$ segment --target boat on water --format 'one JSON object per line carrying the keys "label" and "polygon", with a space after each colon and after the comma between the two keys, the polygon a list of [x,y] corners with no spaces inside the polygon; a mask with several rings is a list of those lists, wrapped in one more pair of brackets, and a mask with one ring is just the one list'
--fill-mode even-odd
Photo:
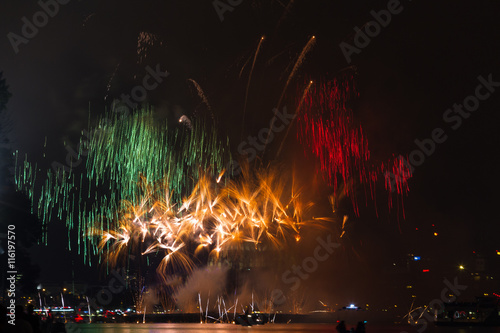
{"label": "boat on water", "polygon": [[246,310],[244,314],[240,315],[238,315],[235,319],[235,324],[244,326],[263,325],[268,322],[268,317],[264,314],[257,310],[253,311]]}
{"label": "boat on water", "polygon": [[435,316],[435,324],[438,326],[500,326],[500,298],[486,297],[477,297],[475,302],[456,302],[444,304],[444,310]]}
{"label": "boat on water", "polygon": [[354,325],[359,322],[367,320],[367,312],[366,308],[359,307],[353,304],[337,309],[335,312],[336,317],[338,322],[344,321],[348,324]]}

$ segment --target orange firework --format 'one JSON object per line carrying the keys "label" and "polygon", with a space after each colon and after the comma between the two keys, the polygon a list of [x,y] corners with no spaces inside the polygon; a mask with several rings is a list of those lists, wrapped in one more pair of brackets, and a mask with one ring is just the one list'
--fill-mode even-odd
{"label": "orange firework", "polygon": [[[304,219],[306,212],[314,205],[310,202],[303,202],[294,181],[289,182],[284,173],[274,169],[257,170],[252,174],[246,167],[240,180],[220,182],[221,174],[215,181],[206,174],[201,177],[189,196],[184,198],[180,205],[173,204],[170,197],[170,192],[166,181],[151,186],[143,179],[139,182],[143,195],[137,203],[123,202],[121,211],[108,229],[99,227],[92,230],[92,234],[100,237],[100,249],[105,251],[107,260],[113,265],[126,258],[128,253],[140,250],[143,255],[154,252],[165,253],[163,258],[157,269],[161,276],[166,277],[166,268],[170,266],[190,271],[193,267],[193,259],[201,250],[207,250],[216,261],[221,252],[239,250],[244,243],[250,243],[256,247],[261,244],[278,249],[286,247],[289,241],[300,241],[300,228],[305,225],[318,225],[318,219]],[[196,246],[194,253],[188,252],[191,244]]]}

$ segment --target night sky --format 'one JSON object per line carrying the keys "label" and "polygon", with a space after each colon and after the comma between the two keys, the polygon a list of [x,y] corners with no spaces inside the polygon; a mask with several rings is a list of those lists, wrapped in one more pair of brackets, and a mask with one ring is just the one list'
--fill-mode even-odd
{"label": "night sky", "polygon": [[[285,104],[290,105],[298,85],[309,80],[328,80],[349,66],[357,67],[359,95],[353,109],[354,117],[366,133],[373,159],[382,161],[394,155],[408,155],[417,148],[415,140],[428,139],[435,128],[442,128],[447,137],[421,165],[415,168],[408,196],[404,197],[405,218],[395,209],[389,212],[385,191],[380,190],[377,217],[371,201],[358,217],[352,214],[348,238],[334,268],[320,272],[327,281],[338,267],[344,272],[335,283],[348,283],[351,271],[368,280],[362,290],[372,290],[382,280],[380,270],[410,253],[419,253],[432,259],[444,277],[475,250],[488,255],[500,249],[498,215],[500,177],[497,170],[499,136],[500,85],[455,129],[443,119],[444,112],[474,93],[480,77],[500,83],[500,30],[498,24],[499,11],[495,1],[401,1],[399,14],[393,14],[389,23],[348,63],[338,44],[344,42],[354,45],[355,29],[374,19],[370,12],[385,9],[394,1],[268,0],[244,0],[231,11],[224,12],[222,22],[211,1],[114,1],[69,1],[25,44],[20,44],[17,55],[7,37],[10,32],[21,35],[24,15],[30,20],[40,8],[36,1],[19,0],[1,6],[0,68],[13,96],[7,106],[15,124],[10,136],[12,148],[48,169],[52,161],[65,162],[65,142],[76,148],[81,130],[88,128],[89,110],[91,121],[111,106],[111,101],[141,82],[146,66],[159,67],[171,73],[158,88],[148,93],[147,101],[165,119],[177,119],[184,114],[192,117],[200,101],[187,79],[194,79],[200,84],[211,104],[221,134],[229,136],[234,154],[241,137],[255,134],[268,123],[296,58],[311,36],[316,36],[317,43],[307,55],[290,86]],[[62,222],[56,220],[49,228],[49,246],[34,246],[31,252],[36,263],[51,257],[58,259],[42,265],[41,281],[70,280],[72,260],[78,277],[95,281],[99,279],[98,267],[86,268],[77,254],[67,252],[66,230]],[[239,76],[240,70],[253,55],[262,35],[265,39],[253,73],[244,128],[241,123],[249,67]],[[158,39],[143,62],[138,61],[137,43],[139,32],[153,33]],[[295,152],[297,143],[291,137],[286,148],[285,156],[305,156]],[[314,171],[314,156],[308,155],[303,170]],[[47,140],[46,159],[41,158],[45,136]],[[332,192],[325,186],[325,197]]]}

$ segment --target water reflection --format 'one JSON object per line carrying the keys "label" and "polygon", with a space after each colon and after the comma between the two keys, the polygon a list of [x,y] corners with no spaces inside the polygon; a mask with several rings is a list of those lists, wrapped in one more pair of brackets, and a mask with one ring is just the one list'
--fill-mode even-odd
{"label": "water reflection", "polygon": [[[250,328],[227,324],[177,324],[167,323],[165,324],[75,324],[75,327],[81,330],[81,333],[131,333],[135,332],[146,333],[200,333],[204,332],[217,333],[244,332],[266,332],[281,333],[285,332],[306,333],[310,332],[317,333],[336,333],[335,325],[327,324],[269,324],[262,326],[254,326]],[[500,333],[500,328],[485,328],[481,327],[469,328],[445,327],[434,327],[430,326],[420,333]],[[401,332],[413,333],[418,332],[418,327],[402,326],[378,325],[367,325],[367,332],[372,333],[403,333]]]}

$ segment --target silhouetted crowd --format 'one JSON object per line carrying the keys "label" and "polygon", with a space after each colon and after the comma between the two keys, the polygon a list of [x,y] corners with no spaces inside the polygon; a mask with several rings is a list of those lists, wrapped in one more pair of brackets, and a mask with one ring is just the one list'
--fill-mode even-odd
{"label": "silhouetted crowd", "polygon": [[366,323],[359,321],[355,329],[353,327],[349,332],[347,329],[344,321],[341,321],[337,326],[336,328],[339,333],[366,333],[365,324]]}
{"label": "silhouetted crowd", "polygon": [[0,332],[3,333],[66,333],[65,327],[64,323],[54,322],[54,318],[50,310],[44,320],[34,313],[34,308],[32,305],[28,305],[26,313],[22,305],[16,305],[14,316],[8,316],[8,312],[6,307],[0,304]]}

